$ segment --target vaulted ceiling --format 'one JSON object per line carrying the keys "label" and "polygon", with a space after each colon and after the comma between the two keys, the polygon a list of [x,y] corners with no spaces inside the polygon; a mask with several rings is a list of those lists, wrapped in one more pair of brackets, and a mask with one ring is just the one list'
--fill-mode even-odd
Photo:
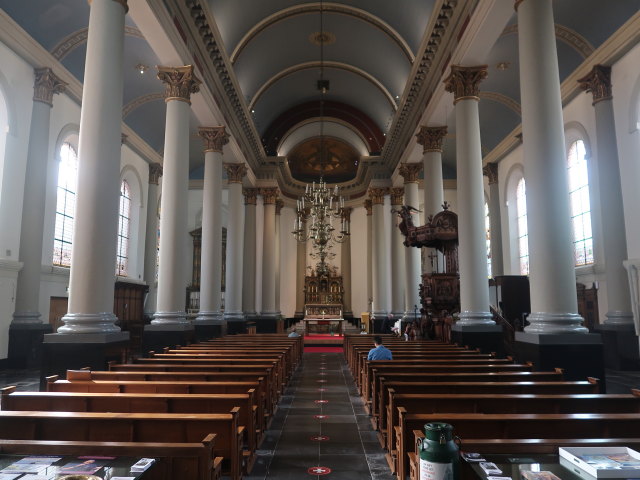
{"label": "vaulted ceiling", "polygon": [[[413,137],[420,123],[435,125],[447,124],[450,132],[445,142],[444,177],[455,178],[455,131],[451,98],[436,98],[442,77],[448,73],[449,59],[465,57],[456,53],[466,29],[495,30],[478,38],[476,61],[488,64],[489,74],[481,86],[480,117],[483,153],[490,153],[520,122],[520,96],[517,33],[517,20],[512,0],[349,0],[329,2],[303,2],[288,0],[129,0],[130,12],[126,20],[123,119],[154,151],[163,152],[165,107],[162,97],[163,88],[156,76],[155,65],[165,63],[166,54],[159,39],[174,43],[183,63],[193,63],[204,87],[220,108],[212,117],[227,125],[241,154],[259,178],[274,178],[293,196],[299,184],[319,172],[308,156],[321,133],[341,148],[333,149],[356,171],[340,176],[353,196],[359,195],[371,178],[389,177],[399,161],[418,161],[422,154]],[[83,78],[89,8],[85,0],[0,0],[0,8],[79,80]],[[555,0],[554,5],[561,82],[640,9],[640,0]],[[202,146],[194,132],[204,122],[200,97],[194,98],[190,167],[192,179],[202,177]],[[321,66],[330,88],[324,95],[317,88]],[[444,105],[425,117],[425,108],[436,101]],[[492,12],[485,21],[476,22],[480,12]],[[154,22],[147,21],[148,12],[155,16]]]}

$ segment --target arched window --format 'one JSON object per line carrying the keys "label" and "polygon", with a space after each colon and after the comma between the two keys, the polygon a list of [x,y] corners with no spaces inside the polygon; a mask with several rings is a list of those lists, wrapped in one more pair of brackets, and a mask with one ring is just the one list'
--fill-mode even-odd
{"label": "arched window", "polygon": [[71,255],[75,213],[78,164],[77,152],[74,146],[67,142],[62,144],[59,151],[60,160],[58,172],[58,178],[54,243],[53,264],[56,265],[70,267],[71,263]]}
{"label": "arched window", "polygon": [[125,179],[121,183],[119,212],[117,253],[116,274],[122,276],[127,276],[127,266],[130,230],[131,206],[131,194],[129,185]]}
{"label": "arched window", "polygon": [[577,140],[570,145],[567,162],[571,208],[571,215],[573,234],[575,265],[580,266],[594,263],[592,228],[588,173],[585,144],[582,140]]}
{"label": "arched window", "polygon": [[529,261],[528,238],[527,216],[526,197],[525,183],[524,178],[521,178],[517,184],[516,193],[516,207],[517,225],[518,247],[518,253],[520,269],[520,275],[529,275]]}
{"label": "arched window", "polygon": [[490,226],[490,220],[489,207],[486,201],[484,205],[485,211],[485,223],[486,243],[487,265],[487,269],[488,277],[492,277],[491,260],[491,249]]}

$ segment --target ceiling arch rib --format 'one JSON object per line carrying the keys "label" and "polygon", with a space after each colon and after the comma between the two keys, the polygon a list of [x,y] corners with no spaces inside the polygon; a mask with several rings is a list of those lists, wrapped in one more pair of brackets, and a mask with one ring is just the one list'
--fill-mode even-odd
{"label": "ceiling arch rib", "polygon": [[397,105],[391,93],[385,88],[383,84],[372,75],[365,71],[357,67],[342,62],[326,61],[322,62],[316,61],[311,62],[307,62],[289,67],[279,72],[264,83],[257,91],[251,100],[249,108],[252,109],[262,95],[275,83],[291,74],[304,70],[319,68],[323,66],[328,69],[335,69],[347,71],[363,78],[374,85],[387,99],[394,110],[397,110]]}
{"label": "ceiling arch rib", "polygon": [[[584,58],[588,58],[595,50],[592,44],[583,36],[574,30],[559,24],[555,24],[555,33],[557,39],[568,45],[580,54]],[[518,26],[516,23],[505,28],[500,36],[504,36],[518,33]]]}
{"label": "ceiling arch rib", "polygon": [[[88,34],[88,28],[84,28],[74,32],[67,36],[51,49],[51,53],[57,60],[61,61],[74,50],[82,44],[86,43]],[[129,25],[125,25],[125,35],[144,39],[142,32],[138,29]]]}
{"label": "ceiling arch rib", "polygon": [[277,147],[277,156],[287,156],[290,151],[298,144],[308,138],[319,136],[321,123],[323,133],[345,141],[355,148],[361,156],[366,156],[369,154],[367,141],[359,130],[349,123],[337,118],[323,116],[322,118],[316,117],[307,119],[291,127],[283,136],[280,140]]}
{"label": "ceiling arch rib", "polygon": [[[381,19],[363,10],[343,4],[327,3],[322,4],[322,12],[346,15],[353,17],[368,23],[385,33],[392,41],[398,45],[412,65],[415,57],[408,44],[400,34],[388,24]],[[251,41],[255,37],[263,31],[281,21],[298,15],[315,14],[320,12],[321,3],[310,3],[291,7],[282,10],[264,19],[247,32],[234,49],[230,57],[231,64],[234,64],[244,49]]]}
{"label": "ceiling arch rib", "polygon": [[162,92],[158,92],[141,96],[134,99],[125,105],[122,110],[122,117],[123,119],[128,116],[131,112],[145,104],[154,101],[161,99],[164,99],[165,94]]}
{"label": "ceiling arch rib", "polygon": [[519,103],[508,96],[497,92],[487,91],[479,91],[479,98],[484,99],[491,100],[500,103],[504,105],[510,109],[518,115],[521,116],[521,107]]}

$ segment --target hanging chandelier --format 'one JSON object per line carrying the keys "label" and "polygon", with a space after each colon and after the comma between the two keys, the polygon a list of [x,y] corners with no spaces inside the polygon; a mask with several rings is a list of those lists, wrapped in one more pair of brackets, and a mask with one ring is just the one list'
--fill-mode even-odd
{"label": "hanging chandelier", "polygon": [[[324,79],[324,53],[323,49],[326,36],[323,29],[322,4],[321,0],[320,5],[320,32],[318,36],[320,47],[320,77],[317,83],[317,88],[320,92],[320,132],[318,158],[320,165],[320,174],[319,181],[306,186],[304,194],[297,200],[296,216],[293,234],[298,242],[304,242],[311,240],[314,251],[313,257],[319,259],[316,268],[316,274],[320,276],[328,275],[330,270],[326,260],[336,256],[330,252],[332,242],[341,243],[345,241],[350,234],[350,223],[344,212],[344,198],[339,195],[339,189],[337,185],[332,189],[328,186],[323,177],[327,156],[325,150],[324,133],[323,129],[324,97],[329,89],[329,80]],[[335,219],[339,219],[340,227],[338,231],[333,225]]]}

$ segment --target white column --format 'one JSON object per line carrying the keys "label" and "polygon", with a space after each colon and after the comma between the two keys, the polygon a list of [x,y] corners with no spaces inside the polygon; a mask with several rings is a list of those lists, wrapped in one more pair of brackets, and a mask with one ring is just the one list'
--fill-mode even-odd
{"label": "white column", "polygon": [[186,319],[185,304],[185,266],[182,253],[187,249],[187,213],[190,103],[190,94],[198,91],[199,80],[194,77],[192,65],[179,67],[158,67],[158,78],[165,83],[166,118],[162,186],[157,310],[151,323],[155,325],[187,325],[191,323]]}
{"label": "white column", "polygon": [[369,194],[372,202],[373,218],[372,222],[373,228],[374,246],[373,256],[374,270],[373,289],[374,317],[385,317],[390,311],[390,305],[388,301],[390,288],[390,275],[388,264],[389,246],[386,241],[387,233],[385,230],[384,215],[384,197],[389,193],[388,188],[369,188]]}
{"label": "white column", "polygon": [[158,236],[158,231],[159,181],[162,174],[162,166],[158,163],[149,164],[149,176],[146,225],[144,268],[144,279],[149,288],[144,307],[145,312],[155,312],[157,304],[156,270],[158,261],[158,252],[157,248]]}
{"label": "white column", "polygon": [[[351,260],[351,235],[346,235],[344,240],[341,244],[341,274],[343,278],[343,286],[344,290],[343,297],[343,312],[345,316],[353,317],[352,304],[352,283]],[[342,210],[342,218],[345,225],[350,225],[350,216],[352,211],[352,207],[344,207]]]}
{"label": "white column", "polygon": [[67,85],[57,77],[50,68],[37,68],[35,72],[34,93],[32,111],[22,214],[19,261],[24,265],[17,276],[16,305],[11,326],[23,324],[41,324],[39,305],[45,203],[46,181],[50,123],[50,115],[54,93],[62,93]]}
{"label": "white column", "polygon": [[371,198],[364,201],[364,206],[366,210],[367,220],[366,232],[367,240],[367,273],[368,271],[367,280],[367,308],[371,314],[373,311],[373,280],[375,276],[375,268],[373,262],[373,248],[374,244],[373,237],[373,211]]}
{"label": "white column", "polygon": [[592,92],[595,112],[597,144],[597,167],[600,190],[600,199],[602,215],[603,247],[608,308],[606,324],[634,325],[628,279],[623,263],[627,258],[627,251],[622,193],[616,137],[615,122],[612,102],[611,67],[602,65],[595,65],[589,75],[579,80],[582,87],[588,92]]}
{"label": "white column", "polygon": [[263,197],[264,207],[263,248],[262,304],[261,317],[273,317],[277,315],[275,300],[275,286],[276,270],[275,257],[276,253],[275,234],[275,206],[278,193],[278,188],[264,188],[260,190]]}
{"label": "white column", "polygon": [[489,209],[490,231],[491,277],[503,275],[503,263],[502,242],[501,219],[498,174],[498,165],[495,163],[487,163],[483,169],[483,173],[488,177],[489,189],[489,200],[488,205]]}
{"label": "white column", "polygon": [[[419,248],[403,246],[404,254],[406,282],[405,293],[405,309],[403,317],[408,321],[420,316],[421,301],[419,293],[419,286],[421,282],[421,252]],[[404,163],[400,165],[399,173],[404,178],[404,204],[416,208],[415,204],[419,206],[418,176],[423,166],[421,163]]]}
{"label": "white column", "polygon": [[[306,272],[306,260],[307,254],[306,250],[307,242],[297,242],[296,255],[296,306],[295,317],[298,318],[304,317],[305,311],[305,295],[304,291]],[[302,224],[303,233],[304,231],[306,235],[306,223],[303,219]]]}
{"label": "white column", "polygon": [[243,191],[244,196],[245,210],[244,245],[243,278],[242,301],[243,310],[245,317],[256,316],[255,302],[256,303],[256,237],[256,206],[259,189],[249,188]]}
{"label": "white column", "polygon": [[224,163],[228,180],[228,204],[229,210],[227,230],[225,298],[225,306],[224,317],[227,322],[239,322],[245,319],[242,306],[243,264],[245,212],[243,202],[242,180],[248,170],[244,163]]}
{"label": "white column", "polygon": [[123,96],[123,65],[124,21],[127,1],[95,0],[91,3],[89,21],[79,138],[78,182],[69,289],[68,313],[61,320],[66,324],[58,329],[58,333],[70,334],[83,333],[104,333],[119,332],[120,328],[113,324],[117,319],[113,312],[120,178],[122,100]]}
{"label": "white column", "polygon": [[530,280],[531,313],[528,317],[530,325],[525,328],[526,333],[543,334],[566,333],[588,333],[587,329],[581,325],[583,319],[577,312],[577,297],[568,187],[563,119],[554,20],[551,0],[525,0],[517,2],[521,98],[522,105],[523,147],[527,202],[528,237],[530,257]]}
{"label": "white column", "polygon": [[[416,136],[418,144],[423,145],[424,190],[424,218],[426,223],[429,216],[433,216],[442,211],[442,206],[444,202],[444,191],[442,169],[442,155],[443,141],[447,133],[447,126],[440,126],[432,127],[422,126]],[[443,263],[443,255],[435,249],[425,247],[425,253],[429,259],[426,265],[425,273],[432,273],[438,270],[435,262]],[[419,205],[410,205],[417,209]],[[432,261],[434,264],[432,268]]]}
{"label": "white column", "polygon": [[487,75],[486,66],[476,67],[463,67],[453,65],[451,69],[451,74],[445,81],[447,91],[454,93],[454,99],[456,123],[457,177],[459,259],[461,310],[457,324],[461,326],[490,325],[495,324],[489,309],[488,274],[487,270],[484,217],[484,196],[478,101],[478,85]]}
{"label": "white column", "polygon": [[275,304],[276,312],[279,316],[281,314],[280,291],[281,251],[281,234],[281,210],[285,204],[281,199],[277,199],[275,206]]}
{"label": "white column", "polygon": [[[391,310],[395,318],[399,318],[403,316],[408,307],[405,305],[406,283],[405,245],[403,245],[404,237],[397,226],[398,222],[398,216],[393,213],[391,221]],[[391,209],[398,211],[404,202],[404,188],[400,187],[395,187],[390,190],[391,204]]]}
{"label": "white column", "polygon": [[199,128],[199,135],[203,140],[205,147],[202,226],[201,254],[200,293],[200,310],[194,322],[203,323],[219,322],[222,320],[221,301],[222,251],[222,168],[223,146],[228,143],[229,136],[226,132],[224,126]]}

